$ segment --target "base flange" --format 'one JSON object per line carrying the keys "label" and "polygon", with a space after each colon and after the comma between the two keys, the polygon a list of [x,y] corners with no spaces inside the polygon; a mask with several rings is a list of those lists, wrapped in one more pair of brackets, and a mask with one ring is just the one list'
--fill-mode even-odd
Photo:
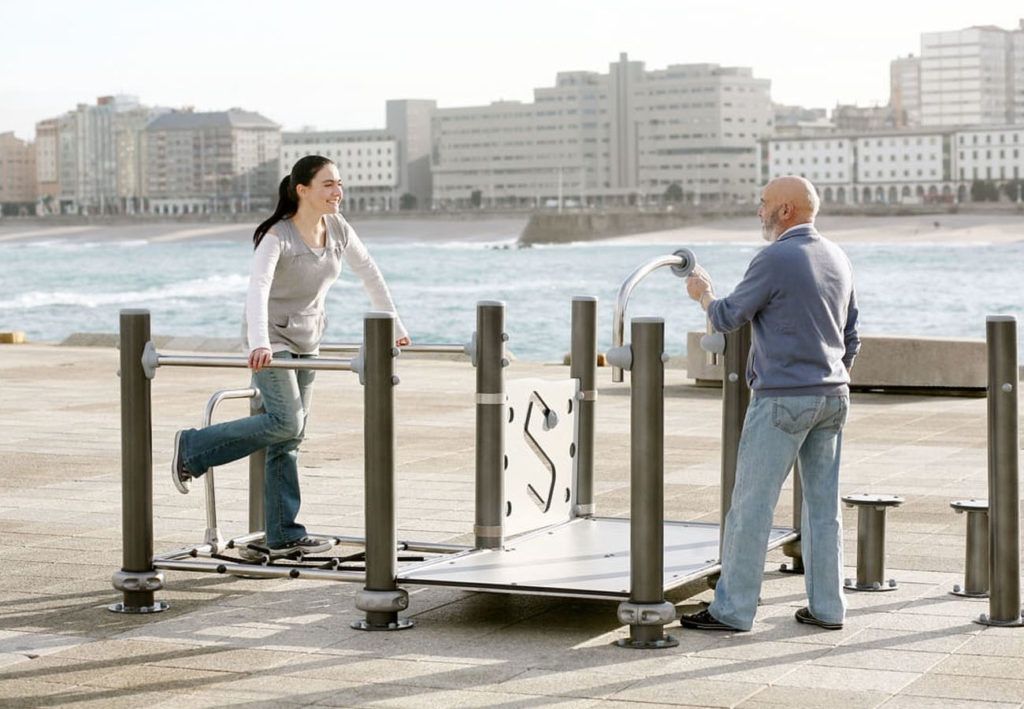
{"label": "base flange", "polygon": [[148,614],[162,612],[170,607],[168,602],[164,601],[156,601],[150,606],[141,606],[135,607],[131,606],[127,606],[122,602],[112,604],[107,607],[108,611],[125,614]]}

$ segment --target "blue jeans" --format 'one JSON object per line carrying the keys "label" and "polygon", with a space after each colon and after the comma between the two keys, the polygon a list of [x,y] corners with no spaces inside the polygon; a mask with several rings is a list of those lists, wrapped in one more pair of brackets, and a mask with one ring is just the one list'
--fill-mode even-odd
{"label": "blue jeans", "polygon": [[761,586],[769,534],[780,489],[798,456],[803,493],[801,543],[809,610],[815,617],[826,622],[843,623],[846,605],[842,589],[843,546],[838,477],[843,430],[849,407],[849,396],[754,397],[749,404],[741,437],[732,503],[726,518],[722,552],[722,571],[709,612],[718,620],[743,631],[752,628]]}
{"label": "blue jeans", "polygon": [[[263,448],[267,448],[264,489],[266,545],[276,547],[306,535],[306,528],[295,521],[301,504],[297,465],[298,447],[303,438],[310,408],[315,372],[308,370],[292,370],[265,368],[253,374],[253,385],[261,391],[264,413],[214,425],[201,429],[189,429],[183,433],[183,463],[187,471],[201,471],[241,459]],[[273,358],[307,358],[312,356],[278,352]]]}

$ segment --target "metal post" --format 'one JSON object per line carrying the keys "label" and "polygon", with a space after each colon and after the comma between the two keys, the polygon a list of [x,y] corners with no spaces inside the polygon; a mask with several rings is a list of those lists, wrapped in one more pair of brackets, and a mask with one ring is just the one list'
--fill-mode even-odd
{"label": "metal post", "polygon": [[622,647],[643,649],[672,647],[679,644],[675,638],[664,634],[664,625],[675,620],[675,607],[664,598],[664,323],[662,318],[637,318],[632,320],[631,404],[630,571],[630,601],[619,604],[618,611],[620,622],[629,624],[630,636],[615,643]]}
{"label": "metal post", "polygon": [[394,334],[394,316],[387,312],[369,312],[364,319],[364,351],[361,376],[364,384],[364,429],[365,553],[366,587],[356,594],[356,607],[366,613],[365,619],[352,622],[351,627],[362,630],[396,630],[412,627],[413,621],[398,618],[398,612],[408,608],[408,593],[396,585],[397,564],[394,473],[395,459],[394,388],[398,383],[394,360],[398,355]]}
{"label": "metal post", "polygon": [[736,473],[739,445],[744,421],[750,398],[750,390],[746,380],[746,368],[751,346],[752,329],[749,323],[734,332],[725,334],[725,347],[723,355],[723,402],[720,507],[720,549],[724,530],[726,517],[730,508]]}
{"label": "metal post", "polygon": [[503,546],[505,443],[505,392],[504,369],[510,363],[505,356],[505,343],[508,337],[504,330],[505,304],[497,301],[480,301],[477,305],[476,348],[474,361],[476,368],[475,527],[475,545],[477,549],[497,549]]}
{"label": "metal post", "polygon": [[125,309],[120,314],[121,451],[122,467],[122,569],[112,575],[113,587],[123,593],[123,601],[107,607],[111,611],[125,613],[150,613],[165,610],[168,606],[167,602],[154,600],[154,592],[163,588],[164,575],[153,567],[152,437],[151,412],[151,386],[142,366],[143,351],[150,338],[150,313],[146,310]]}
{"label": "metal post", "polygon": [[986,333],[988,357],[988,494],[990,529],[990,580],[989,613],[981,616],[978,621],[988,625],[1023,626],[1021,613],[1020,568],[1019,476],[1018,369],[1017,333],[1016,320],[1013,316],[988,316],[986,324]]}
{"label": "metal post", "polygon": [[593,463],[595,439],[595,403],[597,398],[596,377],[597,298],[578,296],[572,299],[571,324],[571,354],[570,377],[580,380],[580,395],[577,403],[576,476],[576,516],[592,516],[595,512],[593,498]]}
{"label": "metal post", "polygon": [[884,574],[885,520],[886,508],[865,505],[858,507],[857,579],[857,588],[873,588],[875,584],[882,585]]}
{"label": "metal post", "polygon": [[[794,462],[792,473],[792,528],[799,533],[802,525],[802,508],[803,504],[802,487],[799,459]],[[794,541],[785,543],[782,548],[784,553],[792,559],[792,564],[786,563],[781,564],[780,571],[784,573],[804,574],[801,539],[797,539]]]}
{"label": "metal post", "polygon": [[[264,496],[266,457],[266,448],[250,453],[248,461],[249,465],[249,503],[248,508],[249,532],[254,533],[264,531],[266,527],[265,523]],[[249,415],[258,415],[264,413],[261,397],[256,397],[250,400]]]}
{"label": "metal post", "polygon": [[990,557],[989,516],[987,510],[975,510],[967,512],[967,523],[965,557],[965,584],[962,595],[971,596],[987,596],[989,589],[989,563]]}

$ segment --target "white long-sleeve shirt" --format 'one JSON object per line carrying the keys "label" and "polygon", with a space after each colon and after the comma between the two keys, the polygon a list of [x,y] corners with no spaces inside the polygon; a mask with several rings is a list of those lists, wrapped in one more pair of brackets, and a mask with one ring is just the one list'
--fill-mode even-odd
{"label": "white long-sleeve shirt", "polygon": [[[270,342],[268,305],[271,288],[281,253],[281,243],[274,231],[269,231],[261,241],[255,251],[250,270],[250,276],[245,308],[247,346],[249,351],[262,348],[276,352],[288,349],[284,344],[276,344],[272,347]],[[348,242],[342,253],[342,259],[361,281],[374,309],[395,313],[396,340],[407,337],[408,333],[397,314],[390,292],[381,273],[365,246],[352,227],[348,225]],[[319,255],[324,249],[310,249]]]}

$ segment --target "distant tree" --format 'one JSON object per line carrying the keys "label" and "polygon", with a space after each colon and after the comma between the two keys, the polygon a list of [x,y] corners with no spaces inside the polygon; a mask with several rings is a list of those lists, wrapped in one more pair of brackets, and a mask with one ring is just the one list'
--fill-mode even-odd
{"label": "distant tree", "polygon": [[1016,179],[1007,182],[1004,184],[1003,189],[1004,193],[1011,202],[1017,202],[1019,197],[1024,198],[1024,180]]}
{"label": "distant tree", "polygon": [[472,190],[470,198],[471,205],[475,208],[480,208],[482,204],[482,190]]}
{"label": "distant tree", "polygon": [[971,199],[973,202],[994,201],[998,201],[999,197],[999,191],[995,183],[990,180],[974,180],[971,185]]}
{"label": "distant tree", "polygon": [[400,210],[414,210],[417,206],[417,200],[414,194],[408,193],[403,193],[399,200],[399,206]]}
{"label": "distant tree", "polygon": [[677,182],[672,182],[666,189],[664,195],[664,201],[677,203],[683,201],[684,195],[681,185]]}

